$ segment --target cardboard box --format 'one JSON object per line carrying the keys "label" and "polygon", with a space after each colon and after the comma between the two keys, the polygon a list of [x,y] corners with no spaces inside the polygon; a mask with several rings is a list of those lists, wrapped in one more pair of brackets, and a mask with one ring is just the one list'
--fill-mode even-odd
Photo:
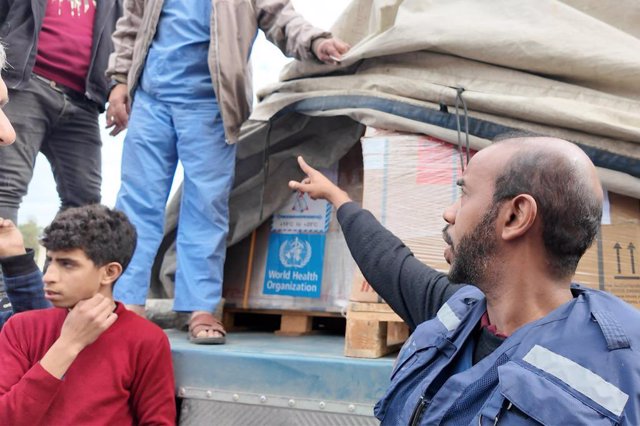
{"label": "cardboard box", "polygon": [[[459,190],[456,182],[462,172],[460,166],[460,154],[458,147],[430,136],[384,131],[370,128],[361,140],[362,146],[364,172],[363,195],[363,208],[368,210],[388,229],[403,241],[419,260],[443,272],[448,271],[448,265],[444,259],[443,254],[446,245],[442,239],[442,230],[445,225],[442,214],[445,209],[457,199]],[[361,272],[356,269],[351,294],[351,300],[361,302],[383,302],[366,281]],[[466,150],[462,151],[466,162]]]}
{"label": "cardboard box", "polygon": [[640,200],[609,192],[604,204],[603,221],[600,232],[595,242],[580,261],[574,281],[590,287],[607,291],[640,308]]}
{"label": "cardboard box", "polygon": [[[445,224],[442,218],[442,211],[458,198],[458,190],[455,183],[461,173],[459,152],[456,146],[425,135],[405,134],[369,129],[362,140],[364,170],[363,207],[371,211],[381,223],[402,240],[422,262],[442,272],[448,272],[448,265],[442,256],[446,245],[442,239],[441,232]],[[608,291],[640,308],[640,200],[608,192],[603,208],[603,223],[597,239],[581,260],[574,281],[589,287]],[[350,300],[361,302],[383,302],[368,284],[360,271],[355,271]]]}
{"label": "cardboard box", "polygon": [[[332,206],[324,200],[312,200],[306,195],[294,193],[279,212],[256,230],[254,234],[228,249],[225,267],[224,294],[227,306],[256,309],[295,310],[341,312],[347,307],[355,263],[350,254]],[[337,178],[338,184],[346,190],[354,200],[361,200],[362,180],[361,152],[358,145],[339,164]]]}

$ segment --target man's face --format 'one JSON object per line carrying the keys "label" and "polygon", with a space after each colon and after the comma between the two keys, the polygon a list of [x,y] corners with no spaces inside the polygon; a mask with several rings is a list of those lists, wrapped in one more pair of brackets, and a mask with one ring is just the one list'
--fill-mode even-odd
{"label": "man's face", "polygon": [[103,280],[105,276],[105,266],[98,267],[88,258],[83,250],[79,249],[64,251],[48,251],[47,256],[49,263],[43,279],[44,283],[45,296],[55,307],[72,308],[80,301],[90,298],[99,292]]}
{"label": "man's face", "polygon": [[496,231],[496,221],[499,211],[498,206],[493,206],[493,197],[495,177],[501,166],[505,153],[491,148],[487,148],[475,155],[469,164],[458,183],[461,189],[461,196],[456,202],[445,210],[443,217],[448,224],[443,231],[443,237],[448,246],[444,254],[445,258],[450,265],[449,279],[453,282],[481,285],[490,274],[498,243]]}
{"label": "man's face", "polygon": [[9,100],[7,87],[3,79],[0,76],[0,146],[5,145],[10,145],[15,141],[16,137],[15,131],[9,120],[5,114],[2,110]]}
{"label": "man's face", "polygon": [[498,208],[493,208],[486,212],[476,227],[470,232],[462,236],[457,244],[454,243],[448,233],[446,227],[443,231],[443,237],[450,246],[451,258],[451,266],[448,275],[449,280],[454,283],[463,283],[476,284],[484,282],[488,277],[487,271],[490,265],[494,260],[497,246],[497,239],[495,233],[495,223],[498,211]]}

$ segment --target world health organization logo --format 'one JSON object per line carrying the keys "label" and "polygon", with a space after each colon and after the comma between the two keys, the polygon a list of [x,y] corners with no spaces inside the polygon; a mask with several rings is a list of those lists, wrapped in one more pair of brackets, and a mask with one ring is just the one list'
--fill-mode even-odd
{"label": "world health organization logo", "polygon": [[286,267],[301,268],[306,266],[311,258],[312,252],[311,246],[308,241],[300,240],[297,236],[292,239],[285,240],[280,246],[279,253],[279,259],[282,265]]}

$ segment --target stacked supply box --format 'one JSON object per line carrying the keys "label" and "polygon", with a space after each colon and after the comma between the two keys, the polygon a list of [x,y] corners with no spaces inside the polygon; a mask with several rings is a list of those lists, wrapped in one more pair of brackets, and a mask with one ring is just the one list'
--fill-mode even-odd
{"label": "stacked supply box", "polygon": [[[380,222],[403,241],[421,261],[444,272],[449,268],[443,258],[444,244],[441,234],[445,222],[441,219],[443,210],[457,199],[458,193],[456,182],[462,172],[459,167],[461,154],[466,162],[466,151],[430,136],[385,131],[369,128],[361,140],[364,166],[363,207],[371,211]],[[345,345],[345,355],[352,357],[376,358],[397,350],[408,335],[408,328],[402,321],[383,301],[369,285],[360,271],[356,267],[351,294],[351,303],[347,312],[347,321]]]}
{"label": "stacked supply box", "polygon": [[[362,140],[364,170],[363,195],[363,207],[371,211],[382,223],[405,243],[419,260],[443,272],[448,271],[448,264],[444,261],[443,252],[446,246],[442,239],[442,230],[445,224],[441,212],[459,197],[456,182],[462,173],[458,147],[429,136],[368,129]],[[574,281],[593,288],[609,291],[635,306],[640,307],[640,200],[612,193],[606,193],[601,231],[593,245],[581,260]],[[356,271],[350,300],[360,302],[381,302],[380,298],[367,283],[360,272]],[[464,161],[467,155],[463,152]]]}
{"label": "stacked supply box", "polygon": [[607,291],[640,308],[640,200],[608,192],[605,196],[602,225],[596,241],[581,260],[578,266],[574,281],[590,287]]}
{"label": "stacked supply box", "polygon": [[[460,153],[458,147],[430,136],[386,131],[368,128],[365,136],[361,139],[362,145],[364,172],[363,195],[363,207],[371,211],[378,220],[405,243],[419,260],[441,271],[447,272],[448,266],[443,257],[443,252],[446,246],[442,239],[442,230],[445,224],[442,218],[443,210],[458,198],[457,179],[461,176],[460,161]],[[379,297],[368,284],[360,272],[356,271],[351,294],[351,300],[361,302],[380,302]],[[463,148],[462,153],[465,162],[467,157]]]}
{"label": "stacked supply box", "polygon": [[[255,309],[342,312],[348,303],[351,282],[355,267],[331,205],[326,200],[311,200],[309,196],[295,192],[281,209],[252,235],[228,250],[225,271],[224,296],[228,307]],[[362,191],[362,173],[361,152],[358,145],[334,169],[322,171],[347,191],[354,200],[360,201]]]}

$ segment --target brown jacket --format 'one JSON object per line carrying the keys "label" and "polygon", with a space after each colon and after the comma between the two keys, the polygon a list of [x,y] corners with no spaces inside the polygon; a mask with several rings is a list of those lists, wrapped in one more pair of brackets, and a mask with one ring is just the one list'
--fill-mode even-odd
{"label": "brown jacket", "polygon": [[[315,58],[311,49],[312,42],[319,37],[331,37],[329,33],[314,27],[295,11],[288,0],[212,0],[211,39],[208,62],[214,89],[223,119],[227,143],[237,142],[240,126],[250,115],[253,98],[251,67],[249,61],[250,51],[258,29],[262,29],[268,39],[286,55],[302,60]],[[109,60],[107,76],[119,82],[128,84],[131,99],[137,86],[150,47],[155,35],[164,0],[124,0],[124,13],[117,23],[113,38],[115,50]]]}

